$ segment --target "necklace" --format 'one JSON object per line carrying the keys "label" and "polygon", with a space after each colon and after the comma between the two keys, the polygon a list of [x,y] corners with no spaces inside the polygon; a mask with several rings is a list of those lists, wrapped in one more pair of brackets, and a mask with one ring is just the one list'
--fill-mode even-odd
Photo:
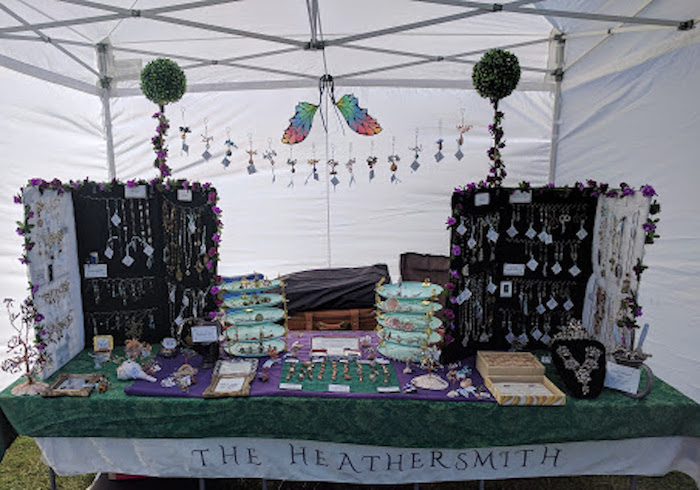
{"label": "necklace", "polygon": [[582,394],[587,395],[590,390],[588,385],[591,380],[591,373],[598,368],[598,361],[602,353],[599,348],[592,346],[585,347],[585,359],[583,363],[579,363],[572,355],[568,348],[564,345],[559,345],[556,350],[557,354],[562,358],[565,368],[573,372],[577,380],[582,386]]}

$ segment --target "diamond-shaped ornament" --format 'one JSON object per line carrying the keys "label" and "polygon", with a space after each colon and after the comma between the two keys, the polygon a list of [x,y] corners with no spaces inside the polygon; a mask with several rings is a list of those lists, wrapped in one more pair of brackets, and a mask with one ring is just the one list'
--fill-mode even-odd
{"label": "diamond-shaped ornament", "polygon": [[466,243],[468,247],[468,248],[472,249],[477,245],[477,241],[472,237],[470,237]]}
{"label": "diamond-shaped ornament", "polygon": [[498,289],[498,287],[493,282],[489,282],[486,289],[490,294],[494,294]]}
{"label": "diamond-shaped ornament", "polygon": [[338,185],[340,182],[337,176],[333,176],[333,177],[330,182],[334,187]]}
{"label": "diamond-shaped ornament", "polygon": [[540,340],[542,340],[540,341],[546,345],[549,345],[551,342],[551,337],[547,334],[545,333]]}
{"label": "diamond-shaped ornament", "polygon": [[518,231],[515,227],[514,225],[511,225],[506,231],[510,238],[514,238],[518,233]]}
{"label": "diamond-shaped ornament", "polygon": [[114,252],[112,248],[109,246],[105,249],[104,254],[104,256],[108,259],[112,259],[113,255],[114,257]]}
{"label": "diamond-shaped ornament", "polygon": [[575,264],[569,269],[569,273],[574,277],[578,276],[581,272],[581,269]]}
{"label": "diamond-shaped ornament", "polygon": [[191,234],[194,234],[196,231],[196,226],[193,219],[188,223],[188,229]]}
{"label": "diamond-shaped ornament", "polygon": [[550,310],[554,310],[558,305],[558,303],[553,297],[548,301],[547,301],[546,305]]}
{"label": "diamond-shaped ornament", "polygon": [[544,229],[539,233],[538,237],[541,242],[546,242],[548,235],[548,233]]}
{"label": "diamond-shaped ornament", "polygon": [[127,267],[130,267],[135,261],[130,255],[126,255],[122,260],[121,262]]}
{"label": "diamond-shaped ornament", "polygon": [[535,328],[530,334],[532,338],[536,341],[540,340],[543,334],[542,333],[539,329],[540,328]]}
{"label": "diamond-shaped ornament", "polygon": [[551,245],[553,242],[553,235],[548,233],[546,238],[544,241],[545,244],[547,245]]}
{"label": "diamond-shaped ornament", "polygon": [[546,310],[545,306],[540,303],[536,308],[537,313],[540,314],[540,315],[545,313],[546,311]]}
{"label": "diamond-shaped ornament", "polygon": [[461,161],[461,160],[464,156],[463,151],[462,153],[461,147],[460,150],[459,148],[455,154],[455,158],[456,156],[457,160]]}
{"label": "diamond-shaped ornament", "polygon": [[484,343],[489,341],[490,339],[490,337],[485,331],[481,333],[479,337],[479,342],[480,342]]}
{"label": "diamond-shaped ornament", "polygon": [[529,339],[526,333],[524,332],[518,336],[518,340],[522,345],[523,348],[529,341]]}
{"label": "diamond-shaped ornament", "polygon": [[201,155],[204,160],[207,161],[211,158],[211,153],[207,150],[205,150]]}
{"label": "diamond-shaped ornament", "polygon": [[410,167],[414,172],[417,171],[420,166],[420,164],[417,159],[414,159],[414,160],[410,166]]}
{"label": "diamond-shaped ornament", "polygon": [[184,320],[180,314],[178,317],[174,319],[174,323],[178,326],[182,325],[184,322]]}
{"label": "diamond-shaped ornament", "polygon": [[507,343],[513,344],[516,338],[514,334],[510,331],[509,332],[505,337],[505,339],[509,342]]}
{"label": "diamond-shaped ornament", "polygon": [[582,228],[577,232],[577,236],[580,240],[584,240],[588,235],[588,232],[583,228]]}
{"label": "diamond-shaped ornament", "polygon": [[526,232],[525,231],[525,235],[530,239],[533,239],[537,234],[537,233],[533,228],[531,224],[530,226]]}
{"label": "diamond-shaped ornament", "polygon": [[556,275],[558,275],[562,270],[562,268],[558,261],[552,267],[552,272]]}
{"label": "diamond-shaped ornament", "polygon": [[119,226],[120,222],[121,224],[121,219],[115,210],[115,213],[111,216],[111,221],[115,226]]}
{"label": "diamond-shaped ornament", "polygon": [[[247,171],[249,175],[251,175],[257,173],[257,170],[254,164],[249,164],[247,167]],[[315,180],[318,180],[317,174],[315,174]]]}
{"label": "diamond-shaped ornament", "polygon": [[231,162],[230,161],[227,157],[224,157],[222,160],[221,164],[226,168],[230,165]]}
{"label": "diamond-shaped ornament", "polygon": [[183,142],[181,148],[184,153],[188,154],[189,152],[189,145],[187,143]]}
{"label": "diamond-shaped ornament", "polygon": [[144,248],[143,251],[146,256],[150,257],[154,255],[155,250],[152,246],[147,244]]}
{"label": "diamond-shaped ornament", "polygon": [[190,302],[190,300],[188,296],[183,294],[182,305],[186,307],[189,306]]}
{"label": "diamond-shaped ornament", "polygon": [[375,177],[375,173],[374,169],[370,169],[369,174],[369,179],[370,181],[374,179]]}
{"label": "diamond-shaped ornament", "polygon": [[528,268],[532,271],[535,271],[537,268],[539,264],[538,261],[533,258],[531,258],[526,264]]}
{"label": "diamond-shaped ornament", "polygon": [[574,304],[570,298],[568,298],[566,302],[563,305],[563,306],[566,311],[570,311],[574,306]]}
{"label": "diamond-shaped ornament", "polygon": [[461,222],[459,226],[457,227],[456,231],[458,234],[463,236],[466,232],[467,231],[467,227],[465,226],[464,222]]}
{"label": "diamond-shaped ornament", "polygon": [[444,160],[444,156],[441,151],[438,151],[434,156],[436,162],[440,162],[443,158]]}
{"label": "diamond-shaped ornament", "polygon": [[465,289],[456,297],[457,301],[460,305],[471,298],[472,294],[472,293],[466,286]]}
{"label": "diamond-shaped ornament", "polygon": [[498,239],[499,238],[499,234],[494,228],[490,228],[486,235],[489,240],[495,243]]}

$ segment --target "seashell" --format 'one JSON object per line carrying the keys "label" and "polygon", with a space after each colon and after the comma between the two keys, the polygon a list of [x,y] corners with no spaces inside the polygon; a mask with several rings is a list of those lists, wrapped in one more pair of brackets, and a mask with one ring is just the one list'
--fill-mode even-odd
{"label": "seashell", "polygon": [[131,360],[127,360],[120,365],[117,369],[117,375],[118,379],[124,381],[124,380],[137,379],[145,380],[151,382],[155,382],[156,378],[145,373],[139,364]]}

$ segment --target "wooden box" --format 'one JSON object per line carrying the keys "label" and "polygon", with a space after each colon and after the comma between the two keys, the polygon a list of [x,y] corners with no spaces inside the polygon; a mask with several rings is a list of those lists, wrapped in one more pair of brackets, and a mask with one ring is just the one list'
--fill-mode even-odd
{"label": "wooden box", "polygon": [[315,311],[300,312],[289,314],[287,321],[287,328],[290,330],[374,330],[376,327],[376,321],[375,310],[371,308],[363,308],[361,309],[347,309]]}
{"label": "wooden box", "polygon": [[554,385],[544,374],[545,368],[533,354],[528,352],[506,352],[478,351],[476,367],[484,379],[484,383],[500,405],[543,405],[560,406],[566,403],[566,395]]}

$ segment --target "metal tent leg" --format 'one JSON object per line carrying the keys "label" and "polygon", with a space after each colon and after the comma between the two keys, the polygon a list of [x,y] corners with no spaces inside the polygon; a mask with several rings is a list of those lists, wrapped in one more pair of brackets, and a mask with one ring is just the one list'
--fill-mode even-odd
{"label": "metal tent leg", "polygon": [[632,475],[630,478],[630,490],[637,490],[637,475]]}
{"label": "metal tent leg", "polygon": [[199,490],[205,490],[206,485],[205,480],[204,478],[199,478]]}
{"label": "metal tent leg", "polygon": [[479,490],[484,490],[485,488],[485,480],[479,480]]}
{"label": "metal tent leg", "polygon": [[50,467],[49,466],[49,471],[50,489],[52,490],[56,490],[56,475],[54,470]]}
{"label": "metal tent leg", "polygon": [[267,481],[264,477],[261,482],[262,484],[262,490],[267,490]]}

